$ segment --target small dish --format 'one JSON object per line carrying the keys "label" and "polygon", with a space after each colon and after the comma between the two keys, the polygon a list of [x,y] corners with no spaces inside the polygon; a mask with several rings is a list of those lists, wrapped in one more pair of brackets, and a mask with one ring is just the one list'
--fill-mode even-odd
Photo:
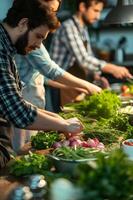
{"label": "small dish", "polygon": [[132,161],[133,159],[133,139],[128,139],[122,142],[122,148],[124,151]]}

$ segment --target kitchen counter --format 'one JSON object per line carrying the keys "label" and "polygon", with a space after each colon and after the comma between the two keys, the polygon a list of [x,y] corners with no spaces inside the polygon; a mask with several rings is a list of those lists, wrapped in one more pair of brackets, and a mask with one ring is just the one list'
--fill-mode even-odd
{"label": "kitchen counter", "polygon": [[9,176],[1,176],[0,179],[0,194],[1,194],[0,196],[0,200],[9,200],[11,195],[11,192],[17,187],[21,185],[20,181],[17,180]]}

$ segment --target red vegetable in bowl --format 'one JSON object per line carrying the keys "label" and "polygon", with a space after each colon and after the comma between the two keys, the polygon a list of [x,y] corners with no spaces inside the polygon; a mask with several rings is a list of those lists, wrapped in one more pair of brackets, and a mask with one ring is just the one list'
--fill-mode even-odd
{"label": "red vegetable in bowl", "polygon": [[65,140],[61,143],[63,144],[61,145],[65,147],[70,145],[70,141],[69,140]]}
{"label": "red vegetable in bowl", "polygon": [[94,139],[89,139],[87,140],[88,146],[88,147],[95,148],[97,145],[97,141],[96,143]]}
{"label": "red vegetable in bowl", "polygon": [[62,146],[61,142],[55,142],[52,147],[55,149],[58,148],[62,147]]}
{"label": "red vegetable in bowl", "polygon": [[71,140],[70,145],[72,147],[76,147],[74,146],[79,147],[80,147],[82,143],[81,142],[80,140],[76,140],[76,139],[72,141]]}
{"label": "red vegetable in bowl", "polygon": [[73,136],[69,138],[70,143],[71,142],[77,140],[79,140],[79,136]]}
{"label": "red vegetable in bowl", "polygon": [[97,146],[98,149],[103,150],[105,148],[104,144],[100,142]]}
{"label": "red vegetable in bowl", "polygon": [[96,145],[100,144],[99,143],[99,140],[97,138],[93,138],[93,140],[94,140]]}
{"label": "red vegetable in bowl", "polygon": [[83,141],[82,143],[82,147],[88,148],[89,146],[88,142],[87,141]]}
{"label": "red vegetable in bowl", "polygon": [[72,147],[76,147],[91,148],[96,148],[100,150],[103,150],[104,148],[104,144],[99,142],[100,141],[96,138],[92,139],[90,137],[87,141],[83,140],[84,139],[78,136],[74,136],[72,137],[71,137],[67,140],[62,141],[54,143],[53,148],[57,149],[55,148],[65,147],[69,147],[67,146],[74,148]]}
{"label": "red vegetable in bowl", "polygon": [[124,141],[126,142],[123,143],[129,146],[133,146],[133,142]]}

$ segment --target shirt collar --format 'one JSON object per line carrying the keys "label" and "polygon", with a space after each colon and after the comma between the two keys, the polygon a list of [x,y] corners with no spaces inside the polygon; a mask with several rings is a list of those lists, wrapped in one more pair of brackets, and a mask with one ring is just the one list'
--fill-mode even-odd
{"label": "shirt collar", "polygon": [[9,55],[15,56],[14,55],[18,52],[17,51],[11,40],[11,38],[10,38],[8,33],[3,26],[1,22],[0,25],[0,34],[4,42],[4,45],[8,53],[9,51]]}
{"label": "shirt collar", "polygon": [[86,25],[82,26],[80,24],[78,17],[75,15],[73,15],[73,17],[77,25],[80,29],[81,30],[88,28],[87,27]]}

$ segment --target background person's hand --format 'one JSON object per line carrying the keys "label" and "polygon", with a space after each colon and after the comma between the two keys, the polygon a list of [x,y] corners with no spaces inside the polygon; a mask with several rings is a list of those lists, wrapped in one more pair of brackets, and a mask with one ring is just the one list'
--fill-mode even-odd
{"label": "background person's hand", "polygon": [[121,79],[126,78],[133,78],[133,77],[129,71],[126,67],[119,66],[111,64],[107,64],[106,66],[102,68],[102,70],[103,72],[112,74],[115,78]]}
{"label": "background person's hand", "polygon": [[99,74],[95,74],[94,77],[94,82],[93,83],[99,86],[104,89],[110,88],[110,85],[108,81],[105,77],[100,76]]}

